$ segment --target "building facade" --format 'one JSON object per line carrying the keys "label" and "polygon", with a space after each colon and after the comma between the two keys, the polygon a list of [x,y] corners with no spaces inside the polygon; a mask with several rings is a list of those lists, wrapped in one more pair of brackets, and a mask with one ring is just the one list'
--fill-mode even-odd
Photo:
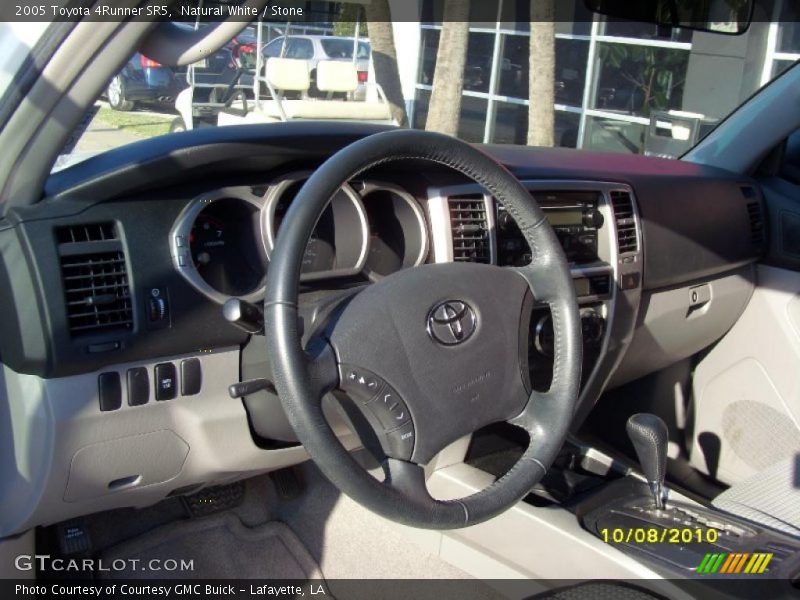
{"label": "building facade", "polygon": [[[730,36],[686,30],[661,30],[653,25],[615,21],[587,12],[581,0],[560,0],[556,3],[555,142],[561,146],[620,152],[678,155],[763,85],[800,59],[800,5],[794,0],[757,0],[753,21],[745,34]],[[480,0],[480,15],[471,15],[460,119],[459,136],[473,142],[525,144],[528,123],[529,15],[530,0]],[[419,22],[400,21],[394,24],[400,71],[412,125],[424,128],[431,93],[442,24],[434,3],[424,0],[419,4]]]}

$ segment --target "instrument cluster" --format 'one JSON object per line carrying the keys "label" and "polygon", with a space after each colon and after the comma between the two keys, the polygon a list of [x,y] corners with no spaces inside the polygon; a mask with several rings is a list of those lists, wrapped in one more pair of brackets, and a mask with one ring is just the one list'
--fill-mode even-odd
{"label": "instrument cluster", "polygon": [[[169,236],[174,267],[197,289],[216,302],[223,303],[233,296],[256,302],[263,296],[270,259],[286,217],[310,173],[286,175],[262,187],[240,186],[224,188],[198,196],[188,203],[173,226]],[[355,181],[343,185],[333,197],[317,223],[305,249],[300,281],[309,282],[329,279],[360,276],[374,281],[402,269],[426,262],[429,246],[427,225],[422,208],[414,197],[396,184],[367,181]]]}

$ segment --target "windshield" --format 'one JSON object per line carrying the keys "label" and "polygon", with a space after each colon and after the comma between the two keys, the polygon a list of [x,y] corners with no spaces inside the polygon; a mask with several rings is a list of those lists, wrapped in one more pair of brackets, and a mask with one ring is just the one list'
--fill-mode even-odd
{"label": "windshield", "polygon": [[171,68],[136,52],[112,79],[54,168],[58,169],[102,151],[150,137],[205,127],[307,120],[365,121],[442,131],[472,142],[563,147],[677,158],[693,146],[748,97],[800,60],[800,7],[791,2],[776,2],[769,21],[753,22],[743,35],[733,36],[610,19],[587,11],[582,0],[559,3],[558,14],[572,15],[572,20],[538,21],[530,15],[530,2],[493,1],[494,22],[483,15],[468,22],[445,19],[425,0],[419,20],[371,21],[360,5],[328,3],[302,21],[253,23],[216,53],[191,67]]}

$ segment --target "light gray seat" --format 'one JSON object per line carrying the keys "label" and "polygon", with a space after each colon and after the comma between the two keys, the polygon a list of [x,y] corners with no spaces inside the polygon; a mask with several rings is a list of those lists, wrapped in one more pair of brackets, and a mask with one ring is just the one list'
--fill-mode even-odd
{"label": "light gray seat", "polygon": [[718,509],[773,528],[791,535],[800,537],[800,456],[785,459],[757,474],[734,485],[714,499],[712,503]]}

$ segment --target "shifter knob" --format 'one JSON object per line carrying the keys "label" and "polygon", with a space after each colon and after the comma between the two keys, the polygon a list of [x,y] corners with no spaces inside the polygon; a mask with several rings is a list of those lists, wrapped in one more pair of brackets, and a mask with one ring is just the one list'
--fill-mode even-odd
{"label": "shifter knob", "polygon": [[660,509],[664,508],[664,482],[666,471],[666,464],[668,440],[668,431],[664,421],[655,415],[646,413],[638,413],[630,417],[627,422],[626,429],[640,462],[641,468],[654,496],[656,507]]}

